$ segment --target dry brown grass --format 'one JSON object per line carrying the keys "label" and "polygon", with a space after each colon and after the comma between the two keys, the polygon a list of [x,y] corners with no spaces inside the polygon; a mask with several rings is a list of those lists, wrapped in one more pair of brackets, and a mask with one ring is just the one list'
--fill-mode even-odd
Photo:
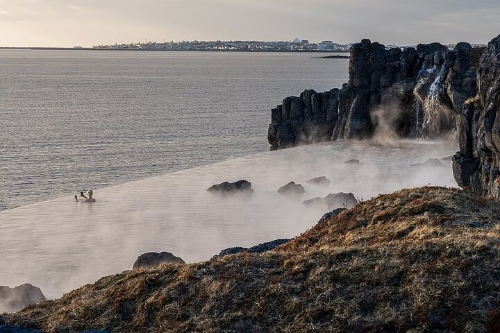
{"label": "dry brown grass", "polygon": [[3,316],[7,323],[52,332],[76,332],[88,329],[102,329],[114,332],[300,332],[326,331],[344,332],[498,332],[500,326],[500,206],[498,202],[476,197],[454,188],[425,187],[404,190],[363,202],[321,223],[277,249],[261,254],[243,253],[188,265],[167,265],[145,270],[127,272],[103,278],[95,283],[66,294],[60,299],[29,307],[17,313]]}

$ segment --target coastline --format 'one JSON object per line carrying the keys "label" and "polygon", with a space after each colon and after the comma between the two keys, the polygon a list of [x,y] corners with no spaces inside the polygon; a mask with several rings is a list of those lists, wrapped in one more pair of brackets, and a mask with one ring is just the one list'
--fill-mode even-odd
{"label": "coastline", "polygon": [[[218,50],[210,49],[177,49],[167,50],[157,49],[127,49],[105,48],[92,48],[80,47],[76,48],[72,47],[0,47],[0,50],[52,50],[75,51],[126,51],[149,52],[226,52],[249,53],[321,53],[325,54],[330,53],[344,53],[349,54],[349,51],[335,51],[331,50],[327,51],[319,50],[239,50],[224,50],[216,49]],[[347,54],[344,58],[350,58]]]}

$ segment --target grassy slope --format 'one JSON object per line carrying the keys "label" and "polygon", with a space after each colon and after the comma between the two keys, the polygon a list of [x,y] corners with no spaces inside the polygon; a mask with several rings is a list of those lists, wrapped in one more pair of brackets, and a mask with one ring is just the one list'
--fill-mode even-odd
{"label": "grassy slope", "polygon": [[153,332],[232,331],[236,332],[329,331],[357,332],[500,331],[500,203],[474,197],[457,189],[432,187],[403,190],[366,201],[327,220],[275,250],[262,254],[240,254],[184,266],[168,265],[146,270],[130,271],[107,277],[66,294],[60,299],[29,307],[17,313],[3,316],[7,323],[53,332],[104,329],[115,332]]}

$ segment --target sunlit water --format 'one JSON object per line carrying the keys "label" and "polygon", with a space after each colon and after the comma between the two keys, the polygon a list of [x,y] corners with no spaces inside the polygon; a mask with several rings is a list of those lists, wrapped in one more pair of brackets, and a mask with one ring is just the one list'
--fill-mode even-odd
{"label": "sunlit water", "polygon": [[321,59],[319,53],[175,52],[61,51],[0,50],[0,211],[61,196],[88,188],[96,189],[248,155],[268,150],[267,133],[271,110],[287,96],[300,94],[305,89],[324,91],[340,86],[347,81],[348,59]]}
{"label": "sunlit water", "polygon": [[[2,256],[1,284],[13,286],[28,282],[40,287],[47,297],[52,298],[104,276],[131,269],[133,263],[140,254],[151,251],[169,251],[190,263],[208,259],[225,248],[235,246],[251,246],[274,239],[295,237],[314,225],[326,211],[304,206],[301,201],[337,192],[351,192],[362,201],[380,194],[403,188],[430,184],[434,185],[455,186],[448,157],[458,149],[454,143],[404,142],[392,145],[382,145],[353,141],[307,146],[253,155],[187,170],[104,188],[94,191],[97,202],[92,204],[76,202],[72,196],[0,212],[0,252]],[[240,179],[250,180],[255,191],[251,197],[216,197],[205,190],[212,185],[225,181],[235,181]],[[292,180],[303,185],[307,191],[302,198],[291,198],[277,193],[277,189]],[[305,180],[324,175],[332,182],[326,187],[308,185]],[[424,162],[430,158],[442,159],[443,167],[427,168],[409,165]],[[359,164],[344,163],[352,159],[359,159]]]}

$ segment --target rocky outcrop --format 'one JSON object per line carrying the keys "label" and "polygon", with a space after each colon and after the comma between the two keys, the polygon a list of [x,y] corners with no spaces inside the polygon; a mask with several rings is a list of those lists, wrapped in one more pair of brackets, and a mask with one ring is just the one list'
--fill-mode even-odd
{"label": "rocky outcrop", "polygon": [[478,91],[477,95],[465,101],[461,114],[459,133],[459,146],[460,150],[453,158],[453,170],[454,176],[459,186],[470,190],[478,194],[500,198],[500,115],[500,35],[490,41],[479,62],[478,77]]}
{"label": "rocky outcrop", "polygon": [[295,196],[304,194],[305,190],[301,184],[297,184],[293,181],[292,181],[287,184],[283,186],[278,189],[278,193],[282,194],[287,195]]}
{"label": "rocky outcrop", "polygon": [[29,305],[38,303],[47,300],[39,288],[34,286],[30,284],[25,284],[12,288],[5,286],[0,286],[0,313],[17,311]]}
{"label": "rocky outcrop", "polygon": [[230,255],[244,252],[253,253],[261,253],[272,250],[277,247],[290,241],[290,239],[277,239],[275,240],[259,244],[255,246],[249,248],[237,247],[232,247],[223,250],[217,255],[213,257],[216,258],[222,256]]}
{"label": "rocky outcrop", "polygon": [[321,177],[316,177],[308,180],[305,182],[312,185],[321,186],[327,186],[330,184],[330,180],[324,176],[319,176]]}
{"label": "rocky outcrop", "polygon": [[318,208],[331,210],[335,208],[344,208],[351,207],[357,204],[358,202],[353,193],[337,192],[339,193],[333,193],[328,195],[323,198],[317,197],[303,201],[303,204],[307,206]]}
{"label": "rocky outcrop", "polygon": [[137,258],[133,265],[133,270],[138,269],[158,266],[163,263],[173,263],[186,264],[180,257],[175,256],[171,253],[167,252],[159,252],[161,253],[153,252],[149,252],[141,255]]}
{"label": "rocky outcrop", "polygon": [[255,191],[251,187],[251,182],[244,180],[239,180],[235,182],[225,182],[218,184],[212,185],[207,191],[223,195],[226,194],[242,193],[249,194],[253,193]]}
{"label": "rocky outcrop", "polygon": [[352,46],[350,55],[349,80],[341,89],[335,88],[327,92],[319,93],[313,90],[306,90],[297,97],[288,97],[271,112],[271,123],[268,130],[268,140],[273,150],[329,140],[369,138],[376,134],[390,135],[398,137],[413,138],[436,138],[456,130],[459,117],[463,110],[464,101],[476,95],[476,70],[474,66],[482,49],[475,49],[466,43],[460,43],[452,50],[438,43],[419,45],[415,48],[387,48],[383,45],[366,39]]}

